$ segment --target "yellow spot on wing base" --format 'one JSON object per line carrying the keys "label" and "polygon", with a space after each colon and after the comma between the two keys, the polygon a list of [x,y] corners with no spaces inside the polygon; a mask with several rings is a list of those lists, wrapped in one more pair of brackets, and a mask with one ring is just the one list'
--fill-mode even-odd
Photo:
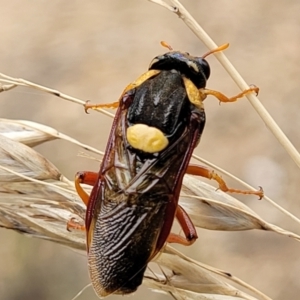
{"label": "yellow spot on wing base", "polygon": [[154,76],[155,76],[161,72],[160,70],[150,70],[140,76],[138,79],[128,85],[124,90],[121,96],[121,97],[128,91],[139,86],[147,80]]}
{"label": "yellow spot on wing base", "polygon": [[159,152],[166,148],[169,142],[168,140],[160,130],[154,127],[151,127],[144,124],[135,124],[127,129],[127,139],[130,145],[134,148],[148,153],[152,153]]}
{"label": "yellow spot on wing base", "polygon": [[205,99],[206,95],[203,95],[191,80],[185,77],[183,77],[183,80],[188,97],[190,102],[196,106],[198,109],[203,108],[203,102],[201,102]]}

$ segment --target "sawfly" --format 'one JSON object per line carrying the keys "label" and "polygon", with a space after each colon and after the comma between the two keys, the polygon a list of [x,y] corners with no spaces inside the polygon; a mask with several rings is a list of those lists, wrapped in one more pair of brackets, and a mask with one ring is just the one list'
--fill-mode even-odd
{"label": "sawfly", "polygon": [[[77,172],[75,183],[79,195],[87,206],[85,224],[89,270],[92,283],[98,296],[103,297],[113,294],[126,294],[134,292],[142,282],[143,276],[148,263],[157,255],[166,242],[190,245],[197,239],[197,232],[189,216],[178,203],[183,178],[185,174],[197,175],[216,180],[221,190],[263,196],[263,191],[242,191],[227,188],[225,182],[215,173],[202,166],[189,165],[193,151],[199,142],[205,123],[205,113],[203,102],[207,95],[213,95],[222,102],[233,102],[247,93],[258,92],[258,88],[252,87],[231,98],[213,90],[206,89],[206,83],[210,75],[210,67],[205,58],[210,54],[227,48],[228,44],[209,52],[201,57],[193,56],[187,53],[172,50],[170,46],[164,44],[170,51],[154,58],[150,64],[148,71],[126,87],[118,102],[107,104],[86,104],[85,109],[110,108],[117,108],[103,159],[98,173],[88,172]],[[175,217],[177,219],[184,233],[184,237],[170,232]],[[93,185],[92,193],[88,196],[79,183]],[[77,227],[70,219],[68,228]]]}

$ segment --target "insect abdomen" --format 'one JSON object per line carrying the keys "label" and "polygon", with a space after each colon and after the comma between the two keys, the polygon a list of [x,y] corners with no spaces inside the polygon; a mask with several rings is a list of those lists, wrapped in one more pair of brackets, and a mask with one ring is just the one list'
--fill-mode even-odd
{"label": "insect abdomen", "polygon": [[[94,288],[99,296],[103,297],[113,293],[116,294],[126,294],[134,292],[142,282],[144,272],[155,246],[163,220],[162,214],[164,213],[166,204],[162,202],[155,205],[150,205],[145,201],[146,206],[129,204],[129,202],[115,203],[105,203],[102,207],[95,224],[93,235],[89,251],[89,264],[90,274]],[[149,224],[150,220],[153,230],[149,230]]]}

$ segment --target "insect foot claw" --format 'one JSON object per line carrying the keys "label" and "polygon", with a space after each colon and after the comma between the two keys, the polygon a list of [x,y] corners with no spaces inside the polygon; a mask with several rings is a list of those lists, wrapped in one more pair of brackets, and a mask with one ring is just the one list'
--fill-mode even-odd
{"label": "insect foot claw", "polygon": [[84,105],[84,109],[86,114],[89,114],[88,109],[90,109],[91,108],[89,104],[90,102],[88,99]]}
{"label": "insect foot claw", "polygon": [[78,220],[74,217],[72,217],[67,223],[66,229],[68,230],[66,231],[73,232],[71,231],[81,230],[79,231],[85,230],[84,227],[84,225]]}
{"label": "insect foot claw", "polygon": [[84,179],[85,175],[84,172],[80,171],[76,173],[75,178],[79,180],[80,183],[82,183]]}
{"label": "insect foot claw", "polygon": [[256,97],[259,93],[259,87],[255,86],[257,85],[252,84],[248,85],[250,86],[250,89],[248,89],[256,93]]}
{"label": "insect foot claw", "polygon": [[259,195],[259,200],[261,200],[264,196],[264,191],[262,187],[260,186],[259,185],[259,190],[257,192],[258,197]]}

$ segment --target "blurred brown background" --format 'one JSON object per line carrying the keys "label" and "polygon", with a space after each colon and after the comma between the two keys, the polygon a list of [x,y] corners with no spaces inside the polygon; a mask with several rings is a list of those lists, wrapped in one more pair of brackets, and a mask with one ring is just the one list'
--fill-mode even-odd
{"label": "blurred brown background", "polygon": [[[24,78],[82,99],[97,102],[109,102],[117,100],[124,87],[146,70],[152,58],[165,51],[158,43],[164,39],[175,48],[196,55],[203,55],[207,50],[179,18],[164,9],[145,0],[90,0],[82,1],[0,0],[0,71],[11,76]],[[241,0],[187,0],[182,2],[219,45],[229,41],[230,47],[225,53],[247,81],[260,87],[260,99],[296,147],[300,149],[299,128],[300,62],[300,2],[296,0],[277,1]],[[214,98],[205,100],[207,116],[207,125],[196,153],[256,186],[261,185],[275,201],[300,217],[299,206],[299,170],[271,134],[245,99],[234,104],[220,105]],[[300,289],[300,245],[293,240],[265,232],[214,232],[199,229],[199,240],[189,249],[180,248],[194,258],[211,265],[231,272],[276,300],[283,299],[299,299]],[[85,256],[58,245],[25,237],[12,231],[0,230],[0,300],[54,299],[69,300],[89,282]],[[109,118],[93,112],[87,116],[81,106],[29,89],[20,88],[0,94],[0,117],[31,120],[48,125],[100,149],[104,149],[111,122]],[[36,148],[70,178],[79,170],[97,170],[98,164],[78,156],[80,149],[62,141],[55,141]],[[300,234],[299,226],[263,201],[259,201],[254,197],[242,197],[246,203],[268,221]],[[213,56],[208,59],[213,70],[207,86],[229,95],[239,93],[238,89]],[[142,288],[128,299],[169,299],[169,297]],[[78,299],[97,299],[90,287]]]}

